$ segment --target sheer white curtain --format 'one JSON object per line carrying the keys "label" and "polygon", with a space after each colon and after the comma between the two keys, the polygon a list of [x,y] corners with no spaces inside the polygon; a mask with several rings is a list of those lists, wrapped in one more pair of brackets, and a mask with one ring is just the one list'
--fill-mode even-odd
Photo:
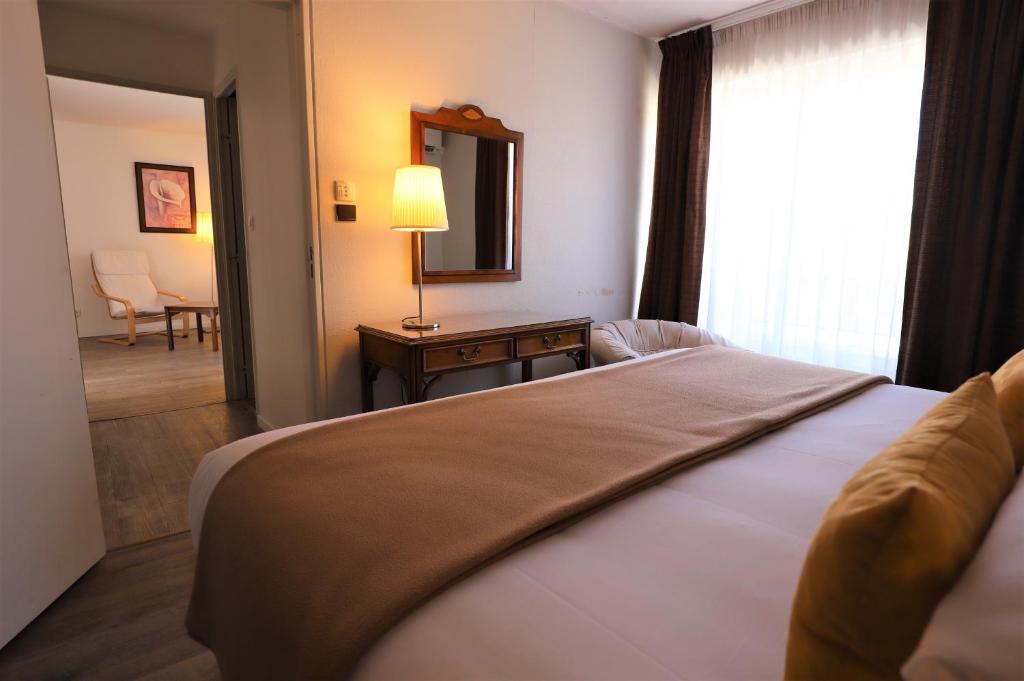
{"label": "sheer white curtain", "polygon": [[894,376],[899,345],[924,59],[927,0],[820,0],[717,32],[713,60],[711,137],[706,236],[699,323],[749,349],[799,360]]}

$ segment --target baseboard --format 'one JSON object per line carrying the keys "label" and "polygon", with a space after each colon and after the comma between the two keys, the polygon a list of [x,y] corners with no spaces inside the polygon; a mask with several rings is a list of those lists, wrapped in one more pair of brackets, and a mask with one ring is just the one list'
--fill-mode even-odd
{"label": "baseboard", "polygon": [[276,426],[275,426],[265,419],[259,414],[256,414],[257,425],[265,432],[273,430],[276,430]]}
{"label": "baseboard", "polygon": [[[105,330],[101,333],[92,332],[86,335],[79,335],[80,340],[110,337],[111,336],[123,336],[127,335],[127,324],[124,323],[119,326],[113,327],[109,330]],[[159,322],[139,323],[136,328],[140,332],[162,331],[166,329],[166,324],[163,320]],[[183,327],[180,318],[172,320],[172,327],[176,330],[180,331]],[[209,320],[204,317],[204,334],[212,333]],[[194,318],[190,318],[190,333],[194,336],[196,330]]]}

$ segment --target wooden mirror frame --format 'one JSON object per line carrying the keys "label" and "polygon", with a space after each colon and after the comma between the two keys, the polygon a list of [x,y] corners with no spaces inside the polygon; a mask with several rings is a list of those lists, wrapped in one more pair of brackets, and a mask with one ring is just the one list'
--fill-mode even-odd
{"label": "wooden mirror frame", "polygon": [[[442,107],[432,114],[411,111],[411,162],[418,165],[425,163],[425,129],[429,128],[473,136],[507,141],[515,144],[513,195],[513,227],[512,268],[497,270],[449,270],[423,273],[423,283],[511,282],[521,280],[522,250],[522,235],[523,159],[524,133],[507,129],[499,119],[486,116],[481,108],[466,104],[456,110]],[[412,274],[413,284],[418,284],[419,263],[424,259],[425,238],[422,249],[417,247],[416,235],[412,233]]]}

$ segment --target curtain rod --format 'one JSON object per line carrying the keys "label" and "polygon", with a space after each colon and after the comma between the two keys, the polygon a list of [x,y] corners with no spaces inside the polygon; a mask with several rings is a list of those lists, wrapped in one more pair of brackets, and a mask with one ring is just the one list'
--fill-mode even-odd
{"label": "curtain rod", "polygon": [[709,26],[716,31],[782,11],[813,1],[814,0],[769,0],[769,1],[738,11],[698,25],[688,27],[669,34],[665,38],[673,37],[688,32]]}

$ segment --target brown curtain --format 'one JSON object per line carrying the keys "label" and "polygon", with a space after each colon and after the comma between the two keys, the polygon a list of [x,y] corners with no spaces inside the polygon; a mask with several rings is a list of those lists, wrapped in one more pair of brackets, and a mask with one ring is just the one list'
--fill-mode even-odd
{"label": "brown curtain", "polygon": [[901,344],[897,377],[900,384],[950,391],[974,373],[993,370],[1024,345],[1024,3],[1019,0],[934,0],[930,3],[924,81]]}
{"label": "brown curtain", "polygon": [[647,257],[637,317],[696,323],[698,311],[704,241],[710,130],[711,72],[712,38],[710,26],[666,39],[659,43],[663,57],[661,68],[653,197]]}
{"label": "brown curtain", "polygon": [[476,231],[475,252],[475,269],[506,269],[507,248],[508,154],[509,142],[477,137],[475,208]]}

